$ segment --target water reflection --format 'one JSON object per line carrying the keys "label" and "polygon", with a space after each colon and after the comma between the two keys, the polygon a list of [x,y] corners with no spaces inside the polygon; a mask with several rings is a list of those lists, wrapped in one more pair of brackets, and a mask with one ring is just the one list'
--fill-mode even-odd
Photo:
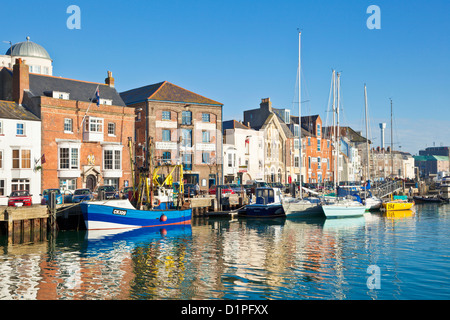
{"label": "water reflection", "polygon": [[[427,248],[427,261],[433,261],[436,275],[424,272],[422,278],[432,278],[439,283],[445,279],[440,275],[448,266],[443,257],[448,256],[446,249],[435,249],[436,243],[448,244],[448,207],[418,208],[418,212],[370,213],[361,218],[292,220],[283,219],[265,220],[239,218],[230,220],[217,218],[193,221],[193,226],[177,226],[158,229],[140,229],[122,232],[62,232],[39,243],[4,246],[0,261],[0,299],[376,299],[402,298],[410,291],[403,287],[411,281],[419,282],[415,274],[425,267],[420,248]],[[366,283],[368,275],[366,271],[369,265],[378,265],[382,270],[382,290],[368,290]],[[415,269],[413,262],[421,264]]]}

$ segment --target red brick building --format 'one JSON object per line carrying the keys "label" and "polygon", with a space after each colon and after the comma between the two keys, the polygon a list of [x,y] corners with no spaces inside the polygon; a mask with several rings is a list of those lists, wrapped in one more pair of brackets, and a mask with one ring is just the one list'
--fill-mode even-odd
{"label": "red brick building", "polygon": [[[136,166],[144,166],[145,152],[147,145],[151,141],[152,145],[150,157],[154,165],[166,163],[183,165],[185,183],[198,184],[202,190],[207,190],[210,186],[222,183],[223,178],[222,169],[222,103],[213,100],[192,92],[166,81],[122,92],[121,96],[127,106],[132,107],[136,113]],[[161,172],[162,177],[166,172]]]}
{"label": "red brick building", "polygon": [[[134,139],[134,109],[127,107],[114,87],[114,79],[109,71],[104,84],[31,73],[24,61],[18,59],[12,70],[3,68],[0,73],[1,98],[5,100],[13,100],[23,106],[41,119],[42,137],[42,150],[43,156],[41,189],[51,188],[73,189],[86,187],[92,189],[101,184],[108,184],[120,188],[126,185],[131,185],[131,175],[128,138]],[[95,98],[98,89],[99,99]]]}

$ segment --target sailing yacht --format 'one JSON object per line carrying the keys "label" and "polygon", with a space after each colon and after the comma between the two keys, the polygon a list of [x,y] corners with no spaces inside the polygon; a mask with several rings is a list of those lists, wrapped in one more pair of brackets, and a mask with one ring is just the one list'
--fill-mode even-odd
{"label": "sailing yacht", "polygon": [[[345,198],[341,199],[337,198],[337,191],[336,194],[336,202],[322,205],[323,212],[327,218],[337,218],[350,217],[363,216],[366,209],[360,202]],[[338,171],[338,162],[340,146],[339,117],[339,106],[340,100],[339,96],[340,78],[340,74],[337,72],[337,80],[335,69],[332,75],[333,79],[332,83],[333,89],[333,130],[336,130],[332,136],[334,148],[335,156],[334,179],[335,185],[339,185],[338,182],[339,178]],[[335,125],[335,113],[337,120],[337,131]],[[336,91],[337,93],[337,100],[336,98]],[[336,107],[336,100],[338,105]]]}
{"label": "sailing yacht", "polygon": [[302,143],[301,142],[301,81],[301,31],[299,31],[299,39],[298,62],[298,97],[299,119],[299,141],[300,139],[299,148],[299,158],[300,180],[300,185],[299,190],[300,194],[299,198],[286,198],[282,199],[282,203],[283,209],[287,218],[298,218],[313,217],[323,215],[323,211],[319,201],[312,201],[307,199],[303,199],[303,193],[301,173],[302,164],[301,147]]}

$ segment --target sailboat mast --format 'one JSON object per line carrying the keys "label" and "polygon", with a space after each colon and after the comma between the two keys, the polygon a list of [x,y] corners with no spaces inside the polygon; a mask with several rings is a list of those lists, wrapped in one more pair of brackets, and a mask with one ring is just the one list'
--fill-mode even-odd
{"label": "sailboat mast", "polygon": [[301,137],[302,133],[301,118],[301,31],[299,31],[299,37],[298,58],[298,98],[299,120],[299,171],[300,179],[299,185],[300,189],[299,193],[301,199],[303,194],[302,191],[302,152],[301,154],[302,148],[302,142]]}
{"label": "sailboat mast", "polygon": [[391,169],[392,179],[394,176],[394,167],[393,162],[394,164],[393,157],[393,106],[392,99],[390,99],[391,105],[391,151],[390,149],[391,157]]}
{"label": "sailboat mast", "polygon": [[[333,124],[333,131],[332,142],[334,150],[333,151],[336,159],[336,154],[337,154],[336,149],[336,122],[335,117],[336,109],[335,105],[336,99],[336,85],[335,74],[335,70],[333,70],[332,73],[332,81],[333,97],[332,104]],[[335,190],[336,188],[336,181],[337,177],[336,173],[337,171],[336,164],[336,160],[335,161],[333,176],[333,185]]]}
{"label": "sailboat mast", "polygon": [[366,140],[367,158],[367,180],[370,180],[370,161],[369,152],[368,127],[368,112],[367,99],[367,95],[366,84],[364,84],[364,88],[365,106],[365,117],[366,135]]}
{"label": "sailboat mast", "polygon": [[340,104],[340,74],[338,71],[337,76],[337,89],[336,87],[337,93],[337,104],[336,108],[337,124],[337,152],[336,156],[337,178],[337,185],[339,185],[339,163],[340,143],[340,124],[339,120]]}

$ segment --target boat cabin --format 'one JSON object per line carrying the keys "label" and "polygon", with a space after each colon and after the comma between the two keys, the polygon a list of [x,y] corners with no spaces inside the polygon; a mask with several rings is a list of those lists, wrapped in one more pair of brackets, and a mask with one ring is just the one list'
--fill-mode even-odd
{"label": "boat cabin", "polygon": [[281,201],[281,190],[280,188],[272,187],[259,187],[261,188],[256,188],[256,204],[266,205],[269,204],[276,203],[280,203]]}

